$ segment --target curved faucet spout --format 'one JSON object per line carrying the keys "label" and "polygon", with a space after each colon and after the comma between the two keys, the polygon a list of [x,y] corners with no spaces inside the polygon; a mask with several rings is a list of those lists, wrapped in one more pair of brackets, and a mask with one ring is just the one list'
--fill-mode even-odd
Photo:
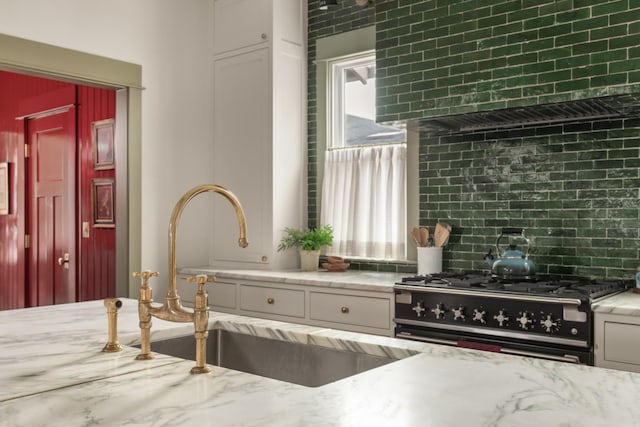
{"label": "curved faucet spout", "polygon": [[213,184],[203,184],[195,187],[186,192],[175,205],[171,217],[169,227],[169,284],[166,304],[181,312],[180,307],[179,298],[177,294],[177,278],[176,255],[176,236],[177,224],[183,210],[190,200],[199,194],[207,192],[212,192],[220,194],[226,198],[234,207],[239,225],[240,236],[238,242],[239,246],[244,248],[248,246],[246,234],[246,218],[242,207],[239,201],[235,195],[224,187]]}

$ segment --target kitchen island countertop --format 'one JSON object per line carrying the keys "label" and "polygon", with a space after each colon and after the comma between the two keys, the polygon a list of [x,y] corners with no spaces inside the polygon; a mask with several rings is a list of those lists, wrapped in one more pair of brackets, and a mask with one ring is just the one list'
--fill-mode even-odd
{"label": "kitchen island countertop", "polygon": [[[106,312],[101,301],[0,312],[0,426],[69,426],[92,425],[117,426],[204,426],[483,426],[640,426],[640,410],[636,398],[640,393],[640,374],[458,348],[217,313],[211,313],[210,326],[263,336],[372,353],[394,354],[402,360],[316,388],[310,388],[217,367],[210,374],[192,375],[188,372],[195,362],[160,355],[151,361],[133,361],[137,350],[128,346],[120,353],[101,353],[107,334]],[[124,298],[118,317],[120,343],[130,345],[138,342],[137,301]],[[171,323],[153,318],[152,339],[192,334],[192,325]]]}

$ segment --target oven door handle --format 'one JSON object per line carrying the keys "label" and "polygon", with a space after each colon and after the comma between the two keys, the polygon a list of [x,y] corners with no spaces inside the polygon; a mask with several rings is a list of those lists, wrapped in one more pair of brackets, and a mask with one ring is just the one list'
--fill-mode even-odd
{"label": "oven door handle", "polygon": [[510,349],[501,348],[501,353],[516,355],[521,356],[525,356],[541,358],[550,360],[580,364],[581,362],[578,356],[572,355],[566,355],[560,356],[541,353]]}
{"label": "oven door handle", "polygon": [[[500,353],[522,356],[535,357],[550,360],[580,364],[581,362],[578,356],[572,355],[567,355],[559,356],[542,353],[518,350],[500,347]],[[459,347],[458,342],[457,341],[412,335],[412,334],[404,332],[399,332],[396,336],[412,340],[430,343],[449,345]]]}
{"label": "oven door handle", "polygon": [[405,332],[400,332],[396,334],[397,337],[401,337],[407,339],[429,343],[442,344],[454,346],[458,346],[457,341],[451,340],[442,339],[418,336]]}

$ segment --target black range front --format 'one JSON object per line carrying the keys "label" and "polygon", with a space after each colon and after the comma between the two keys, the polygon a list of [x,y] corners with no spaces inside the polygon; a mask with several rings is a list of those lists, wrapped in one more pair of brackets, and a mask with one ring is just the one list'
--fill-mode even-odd
{"label": "black range front", "polygon": [[[431,284],[416,281],[411,278],[395,285],[395,320],[397,337],[519,355],[593,365],[593,315],[591,307],[593,292],[591,288],[586,294],[566,285],[550,286],[546,284],[537,287],[531,284],[511,289],[507,286],[499,286],[499,290],[485,286],[486,282],[458,287],[452,286],[450,280],[438,280]],[[624,288],[607,284],[607,293],[619,291]]]}

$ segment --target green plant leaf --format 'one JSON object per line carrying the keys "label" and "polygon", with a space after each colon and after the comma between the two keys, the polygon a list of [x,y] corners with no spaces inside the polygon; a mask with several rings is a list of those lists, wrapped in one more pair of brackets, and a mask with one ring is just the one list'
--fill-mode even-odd
{"label": "green plant leaf", "polygon": [[294,247],[298,247],[308,251],[314,251],[319,250],[325,246],[331,246],[333,241],[333,230],[331,226],[325,225],[314,229],[305,229],[285,228],[285,234],[282,238],[276,250],[281,251]]}

